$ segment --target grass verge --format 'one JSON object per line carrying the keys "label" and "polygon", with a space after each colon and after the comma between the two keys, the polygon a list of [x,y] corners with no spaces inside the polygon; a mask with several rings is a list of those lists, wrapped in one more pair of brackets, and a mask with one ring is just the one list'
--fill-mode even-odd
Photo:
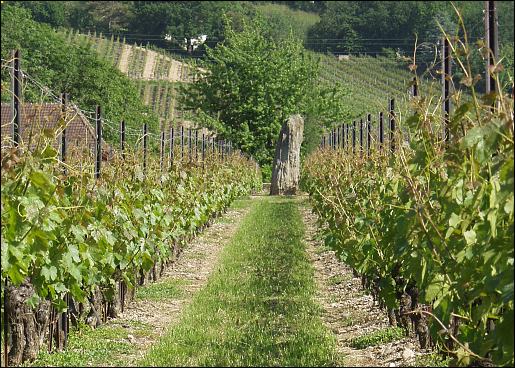
{"label": "grass verge", "polygon": [[384,329],[383,329],[358,337],[354,339],[350,342],[351,347],[358,349],[363,349],[368,347],[390,342],[393,341],[402,339],[405,335],[404,330],[398,327],[389,327]]}
{"label": "grass verge", "polygon": [[157,301],[159,300],[176,299],[184,295],[184,291],[183,287],[187,284],[186,280],[182,279],[164,279],[154,283],[152,283],[136,289],[136,299],[151,300]]}
{"label": "grass verge", "polygon": [[[129,337],[129,332],[137,337],[148,336],[151,332],[151,327],[140,322],[124,321],[118,321],[93,329],[86,325],[79,325],[80,328],[71,330],[69,336],[67,350],[60,352],[49,353],[45,351],[40,351],[35,361],[26,364],[23,366],[55,366],[70,367],[93,366],[125,366],[125,355],[135,353],[136,349],[135,345],[130,342]],[[130,330],[123,326],[132,327]]]}
{"label": "grass verge", "polygon": [[255,204],[231,241],[223,251],[220,262],[205,287],[198,293],[178,324],[171,329],[148,353],[141,364],[155,366],[324,366],[335,365],[335,339],[320,320],[321,309],[313,300],[315,288],[312,267],[305,251],[305,245],[302,240],[304,231],[303,223],[297,208],[298,200],[294,198],[260,197]]}

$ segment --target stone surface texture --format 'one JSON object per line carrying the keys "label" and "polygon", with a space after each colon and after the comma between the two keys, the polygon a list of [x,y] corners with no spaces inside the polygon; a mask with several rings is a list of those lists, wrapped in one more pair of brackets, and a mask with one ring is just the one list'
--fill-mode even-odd
{"label": "stone surface texture", "polygon": [[300,149],[303,138],[304,120],[299,114],[290,116],[288,120],[282,126],[277,143],[273,167],[271,184],[270,189],[270,195],[295,195],[298,190],[300,173]]}

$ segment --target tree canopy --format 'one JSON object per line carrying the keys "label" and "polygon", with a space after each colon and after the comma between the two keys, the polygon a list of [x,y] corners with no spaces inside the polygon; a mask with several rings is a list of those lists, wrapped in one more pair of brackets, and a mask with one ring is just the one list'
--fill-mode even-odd
{"label": "tree canopy", "polygon": [[196,82],[184,89],[182,103],[187,110],[192,110],[202,117],[203,123],[216,129],[221,136],[232,141],[245,152],[252,154],[267,172],[272,162],[276,141],[282,124],[291,114],[300,113],[306,117],[315,111],[317,106],[323,106],[324,110],[318,121],[329,121],[344,113],[344,108],[338,104],[337,91],[326,89],[316,85],[318,78],[318,62],[304,50],[301,41],[293,37],[276,41],[264,35],[262,23],[258,21],[245,25],[240,33],[227,24],[224,43],[207,49],[207,60],[203,63],[206,70]]}
{"label": "tree canopy", "polygon": [[383,47],[406,49],[412,50],[415,33],[422,34],[428,29],[435,28],[434,17],[445,4],[441,2],[393,1],[368,1],[364,2],[348,1],[341,2],[327,2],[319,23],[312,27],[309,32],[309,38],[320,41],[311,45],[315,51],[343,53],[363,52],[372,53],[381,53]]}
{"label": "tree canopy", "polygon": [[167,34],[172,37],[171,43],[160,41],[154,42],[160,47],[177,47],[184,43],[184,38],[195,38],[201,35],[208,35],[207,41],[209,45],[213,46],[219,41],[223,39],[223,28],[222,19],[223,15],[230,17],[235,24],[239,24],[243,19],[252,14],[252,9],[246,2],[212,1],[169,1],[165,2],[159,1],[135,1],[133,9],[134,13],[130,25],[132,32],[144,34],[159,35],[163,36]]}
{"label": "tree canopy", "polygon": [[[86,46],[69,44],[62,35],[56,32],[46,24],[35,22],[28,11],[19,7],[4,3],[1,10],[1,54],[3,59],[9,60],[10,50],[19,49],[21,53],[21,67],[30,75],[36,78],[55,93],[66,92],[70,93],[72,101],[85,110],[93,110],[96,104],[101,105],[106,118],[114,122],[118,122],[122,119],[126,120],[128,126],[140,128],[142,123],[148,122],[153,130],[158,128],[158,119],[141,100],[135,83],[107,62],[102,60]],[[28,85],[24,90],[24,100],[34,102],[40,102],[42,92]],[[9,73],[2,72],[2,90],[9,90]],[[9,93],[2,93],[2,100],[10,98]],[[107,139],[116,137],[106,130]]]}

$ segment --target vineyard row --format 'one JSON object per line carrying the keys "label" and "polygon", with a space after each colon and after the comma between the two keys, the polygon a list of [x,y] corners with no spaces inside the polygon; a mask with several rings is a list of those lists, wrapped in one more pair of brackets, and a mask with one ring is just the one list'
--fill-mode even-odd
{"label": "vineyard row", "polygon": [[[3,359],[6,366],[33,360],[43,346],[51,351],[65,348],[70,326],[84,322],[96,326],[122,311],[127,300],[134,296],[134,288],[150,280],[156,280],[167,265],[174,262],[184,244],[227,208],[234,199],[261,187],[261,175],[255,162],[232,149],[232,145],[206,138],[198,140],[198,131],[185,133],[181,127],[180,145],[171,145],[169,165],[164,165],[164,134],[161,134],[158,149],[147,146],[151,132],[130,132],[121,124],[120,151],[108,146],[102,139],[102,120],[99,107],[95,117],[97,124],[93,132],[90,126],[81,130],[80,142],[90,140],[86,147],[75,146],[66,139],[68,130],[77,132],[77,116],[87,115],[63,99],[61,114],[45,116],[42,109],[29,126],[22,111],[36,104],[23,104],[20,96],[19,69],[14,58],[12,115],[12,132],[9,139],[2,142],[2,246]],[[126,144],[125,134],[139,134],[137,147]],[[49,126],[48,116],[56,118]],[[170,142],[178,141],[172,136]],[[188,136],[188,145],[183,144]]]}
{"label": "vineyard row", "polygon": [[[451,111],[450,58],[468,69],[470,51],[464,43],[446,38],[442,55],[442,98],[420,94],[415,89],[409,102],[409,110],[401,112],[390,103],[388,115],[389,127],[386,133],[381,113],[376,138],[372,140],[371,115],[367,115],[365,125],[360,119],[358,132],[356,122],[336,128],[323,138],[319,149],[306,160],[304,167],[304,184],[324,232],[326,244],[335,249],[342,260],[352,267],[381,306],[387,308],[390,324],[403,326],[407,334],[416,334],[423,349],[435,344],[454,359],[453,364],[513,365],[514,357],[513,313],[514,257],[514,151],[513,98],[502,91],[498,77],[499,69],[494,68],[498,55],[494,43],[486,43],[491,51],[487,61],[487,95],[478,98],[473,83],[470,88],[471,101],[464,101],[459,98],[461,91],[455,91],[456,110]],[[487,2],[486,17],[493,11],[493,2]],[[496,28],[490,23],[485,36],[488,41],[490,32]],[[433,108],[435,98],[440,109]]]}

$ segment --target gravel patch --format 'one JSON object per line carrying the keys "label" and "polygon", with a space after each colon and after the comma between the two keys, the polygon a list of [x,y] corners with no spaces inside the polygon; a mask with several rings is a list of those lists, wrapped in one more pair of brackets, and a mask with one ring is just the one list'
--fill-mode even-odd
{"label": "gravel patch", "polygon": [[322,319],[328,328],[336,335],[338,352],[341,365],[362,367],[367,366],[413,366],[418,355],[426,354],[426,352],[419,349],[417,340],[413,337],[406,337],[400,340],[360,349],[355,349],[350,346],[352,339],[389,327],[388,319],[386,311],[379,309],[373,298],[362,289],[360,278],[354,276],[351,268],[339,261],[334,251],[330,250],[323,245],[323,240],[317,239],[317,216],[311,212],[309,206],[301,205],[299,209],[305,221],[307,251],[315,269],[315,277],[318,288],[317,293],[317,298],[323,309]]}

